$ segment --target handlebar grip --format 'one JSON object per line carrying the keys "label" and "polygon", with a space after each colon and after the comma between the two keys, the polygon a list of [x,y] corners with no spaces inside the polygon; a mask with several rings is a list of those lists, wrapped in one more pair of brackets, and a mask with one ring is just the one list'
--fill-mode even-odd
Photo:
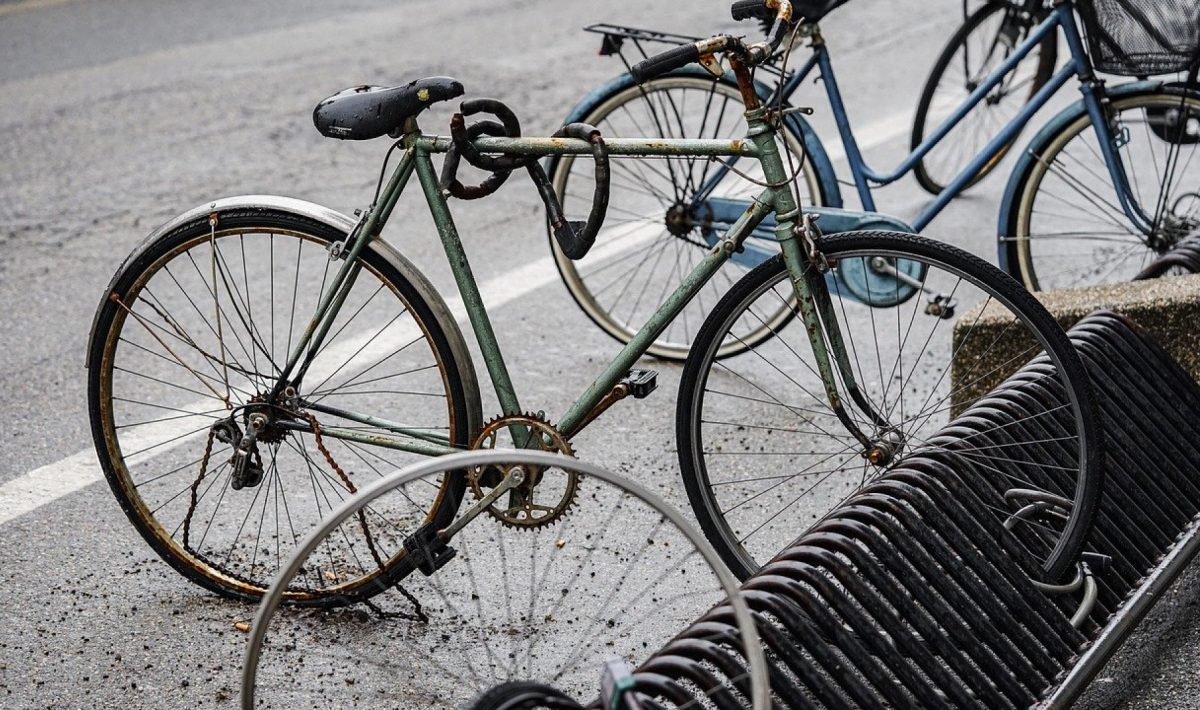
{"label": "handlebar grip", "polygon": [[637,83],[641,84],[653,78],[698,61],[700,57],[699,47],[692,43],[688,43],[648,58],[634,65],[631,69],[631,74]]}
{"label": "handlebar grip", "polygon": [[732,3],[731,10],[732,18],[736,21],[740,21],[748,19],[774,20],[776,16],[776,11],[769,8],[763,0],[736,0]]}

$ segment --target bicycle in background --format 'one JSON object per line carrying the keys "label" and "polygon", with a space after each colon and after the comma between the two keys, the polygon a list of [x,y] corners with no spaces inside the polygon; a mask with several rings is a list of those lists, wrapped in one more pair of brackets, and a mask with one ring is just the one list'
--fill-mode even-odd
{"label": "bicycle in background", "polygon": [[[876,171],[864,161],[844,104],[820,20],[847,0],[798,1],[790,47],[809,46],[812,54],[793,72],[783,67],[783,50],[759,69],[753,90],[764,103],[780,105],[781,150],[803,166],[801,195],[827,232],[880,228],[920,233],[954,198],[995,167],[1036,111],[1073,78],[1083,97],[1046,122],[1018,157],[1001,203],[998,230],[998,264],[1033,291],[1129,280],[1152,259],[1200,232],[1200,160],[1194,159],[1200,136],[1200,94],[1193,85],[1140,80],[1109,86],[1095,72],[1138,77],[1178,72],[1194,66],[1199,45],[1200,5],[1196,0],[1068,0],[1047,6],[1040,2],[992,2],[976,12],[944,52],[933,74],[955,84],[959,66],[969,78],[953,90],[968,94],[934,129],[928,127],[946,106],[935,90],[913,135],[922,137],[914,151],[890,172]],[[672,158],[656,170],[631,171],[612,207],[625,217],[608,232],[665,254],[661,261],[619,263],[610,258],[565,259],[556,249],[556,264],[571,295],[593,321],[615,338],[626,343],[648,308],[642,295],[676,282],[680,266],[712,246],[747,207],[762,176],[731,161],[720,165],[706,159]],[[728,109],[738,95],[730,74],[718,68],[681,67],[639,86],[628,73],[591,93],[570,112],[569,120],[586,120],[614,136],[635,134],[647,127],[680,138],[737,134],[745,128]],[[844,211],[836,174],[821,142],[788,99],[816,72],[822,84],[843,144],[856,191],[865,211]],[[925,175],[938,194],[910,224],[876,211],[872,188],[897,181],[912,170]],[[704,309],[729,285],[715,282],[654,344],[649,353],[668,359],[685,359]],[[617,53],[629,45],[643,52],[645,43],[685,44],[685,36],[598,24],[589,29],[603,34],[602,53]],[[568,214],[576,212],[589,179],[568,156],[550,160],[551,178]],[[733,261],[747,271],[775,253],[769,220]],[[970,156],[949,164],[931,157],[939,146],[948,154],[964,148]],[[1059,35],[1065,40],[1070,60],[1053,73]],[[1001,126],[989,123],[1000,108],[1012,114]],[[978,129],[985,146],[963,142]],[[990,38],[981,28],[997,28]]]}

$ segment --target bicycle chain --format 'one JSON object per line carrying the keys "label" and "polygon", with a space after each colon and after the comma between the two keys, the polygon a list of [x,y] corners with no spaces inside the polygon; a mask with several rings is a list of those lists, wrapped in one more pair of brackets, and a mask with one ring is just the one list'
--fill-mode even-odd
{"label": "bicycle chain", "polygon": [[[198,502],[198,490],[206,475],[211,456],[215,432],[210,429],[201,461],[200,470],[190,489],[190,502],[182,524],[183,530],[182,546],[185,550],[198,555],[198,551],[190,548],[190,527]],[[317,447],[327,462],[352,495],[357,494],[357,488],[341,466],[337,463],[324,443],[319,423],[311,413],[306,412],[302,415],[309,423],[312,429]],[[386,566],[378,550],[365,518],[365,513],[360,509],[357,514],[367,545],[373,559],[381,572],[386,571]],[[428,624],[429,619],[418,599],[400,584],[396,583],[395,588],[412,606],[417,620]],[[253,581],[226,569],[221,569],[225,574],[246,584],[255,585]],[[382,617],[390,616],[373,604],[365,604]],[[262,468],[261,454],[255,449],[254,453],[258,466]]]}
{"label": "bicycle chain", "polygon": [[191,486],[189,507],[183,522],[183,538],[182,545],[185,550],[195,552],[189,547],[190,525],[198,502],[197,491],[206,474],[214,439],[214,431],[210,428],[201,462],[200,471],[198,476]]}
{"label": "bicycle chain", "polygon": [[[349,477],[334,459],[324,443],[319,424],[315,416],[310,412],[304,412],[302,415],[309,423],[314,435],[314,441],[329,465],[339,477],[352,495],[357,494],[357,489]],[[369,550],[381,573],[385,572],[386,566],[378,551],[366,520],[364,510],[361,506],[356,514],[363,532]],[[412,606],[418,620],[424,623],[428,623],[429,619],[418,599],[397,582],[394,587]],[[379,613],[383,612],[373,605],[367,605]]]}

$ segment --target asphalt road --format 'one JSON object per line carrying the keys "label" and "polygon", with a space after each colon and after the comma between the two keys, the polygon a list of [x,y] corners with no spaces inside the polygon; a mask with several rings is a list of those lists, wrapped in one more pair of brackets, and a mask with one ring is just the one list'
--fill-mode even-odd
{"label": "asphalt road", "polygon": [[[178,212],[220,196],[253,193],[289,194],[348,212],[369,202],[384,145],[323,140],[311,127],[314,102],[346,86],[450,73],[464,82],[469,96],[493,95],[517,108],[528,133],[548,132],[582,93],[621,70],[613,60],[595,56],[597,39],[578,30],[584,23],[611,21],[700,34],[732,28],[724,2],[587,2],[583,0],[335,1],[167,3],[144,0],[29,0],[0,3],[0,298],[7,306],[0,315],[0,486],[36,470],[95,468],[85,402],[84,345],[94,309],[113,270],[148,231]],[[0,566],[5,614],[0,633],[0,705],[7,707],[232,707],[245,637],[234,625],[249,619],[253,608],[210,596],[165,567],[133,530],[103,483],[94,483],[0,523]],[[937,50],[957,20],[958,2],[919,3],[860,0],[823,23],[833,46],[851,115],[873,139],[868,158],[885,165],[901,157],[917,90]],[[505,303],[492,313],[526,407],[561,412],[616,347],[579,312],[560,283],[548,283]],[[1083,707],[1194,708],[1200,685],[1194,660],[1200,637],[1196,574],[1188,574],[1169,594],[1081,703]],[[632,475],[685,508],[677,476],[672,422],[678,367],[660,365],[660,392],[623,410],[574,442],[582,457]],[[499,279],[547,253],[536,194],[527,184],[512,184],[493,200],[455,207],[457,221],[480,281]],[[992,259],[995,215],[1002,179],[994,177],[954,204],[927,232]],[[413,194],[400,203],[387,238],[443,288],[453,285],[425,209]],[[878,193],[880,205],[904,218],[918,212],[925,195],[907,179]],[[422,120],[426,127],[446,126],[450,109],[438,106]],[[814,97],[818,131],[832,137],[831,119]],[[493,397],[484,391],[484,414],[498,410]]]}

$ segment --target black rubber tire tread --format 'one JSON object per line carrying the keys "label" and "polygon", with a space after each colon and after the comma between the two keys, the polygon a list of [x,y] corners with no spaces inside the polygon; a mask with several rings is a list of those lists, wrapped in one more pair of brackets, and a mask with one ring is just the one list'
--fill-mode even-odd
{"label": "black rubber tire tread", "polygon": [[522,704],[514,706],[513,703],[525,696],[540,696],[551,703],[548,705],[556,710],[583,710],[583,706],[572,700],[561,691],[547,684],[529,681],[507,681],[486,690],[459,710],[508,710],[544,707],[541,703],[534,705]]}
{"label": "black rubber tire tread", "polygon": [[[205,589],[226,597],[257,602],[265,590],[252,590],[245,582],[237,585],[205,574],[180,557],[172,546],[155,534],[151,523],[144,519],[113,464],[107,447],[102,414],[102,384],[110,373],[111,364],[104,356],[109,333],[120,310],[108,297],[113,292],[123,294],[138,280],[143,271],[176,246],[211,230],[206,214],[182,225],[140,248],[140,252],[127,260],[107,293],[88,344],[88,407],[93,439],[104,474],[115,497],[134,526],[154,551],[183,576]],[[456,360],[442,325],[417,290],[379,252],[368,245],[360,257],[395,286],[427,333],[439,359],[445,364],[446,382],[452,404],[452,420],[463,424],[456,425],[452,443],[465,448],[469,445],[471,415],[460,372],[464,364]],[[246,208],[220,212],[220,229],[256,227],[301,232],[328,244],[344,239],[346,233],[328,225],[296,214],[269,208]],[[334,594],[290,599],[288,603],[321,607],[339,606],[368,598],[391,586],[411,571],[400,556],[394,559],[382,577],[376,576],[360,588]],[[435,513],[438,520],[449,520],[456,513],[465,492],[465,476],[452,476]]]}
{"label": "black rubber tire tread", "polygon": [[[1005,10],[1009,3],[993,0],[977,8],[955,32],[939,56],[924,85],[914,119],[910,142],[910,150],[914,150],[924,139],[928,130],[938,126],[927,126],[928,112],[939,83],[959,49],[976,29],[995,12]],[[1057,33],[1051,33],[1034,51],[1038,56],[1038,68],[1027,99],[1032,97],[1052,76],[1057,60]],[[914,164],[913,173],[918,183],[924,190],[933,195],[939,195],[946,187],[930,176],[923,159]],[[1021,134],[1018,130],[997,155],[965,186],[964,190],[975,185],[989,174],[1003,159]],[[945,148],[944,142],[954,134],[953,128],[941,145],[932,149]],[[1022,62],[1030,60],[1028,56]]]}
{"label": "black rubber tire tread", "polygon": [[[852,232],[821,237],[819,246],[823,254],[833,259],[840,253],[855,250],[886,249],[938,260],[985,284],[1005,298],[1046,338],[1083,413],[1082,432],[1088,449],[1084,452],[1087,465],[1080,471],[1071,519],[1056,549],[1043,565],[1046,580],[1059,580],[1074,563],[1086,541],[1103,486],[1101,430],[1097,410],[1084,364],[1063,330],[1043,305],[1015,280],[991,264],[963,250],[918,235],[896,232]],[[677,448],[684,485],[692,508],[705,535],[732,572],[744,581],[757,570],[747,565],[723,532],[727,530],[716,502],[709,494],[706,471],[697,449],[696,412],[708,375],[705,361],[715,339],[721,338],[725,322],[736,315],[735,309],[761,285],[786,268],[779,254],[744,275],[720,300],[702,326],[683,369],[677,403],[676,422]]]}

